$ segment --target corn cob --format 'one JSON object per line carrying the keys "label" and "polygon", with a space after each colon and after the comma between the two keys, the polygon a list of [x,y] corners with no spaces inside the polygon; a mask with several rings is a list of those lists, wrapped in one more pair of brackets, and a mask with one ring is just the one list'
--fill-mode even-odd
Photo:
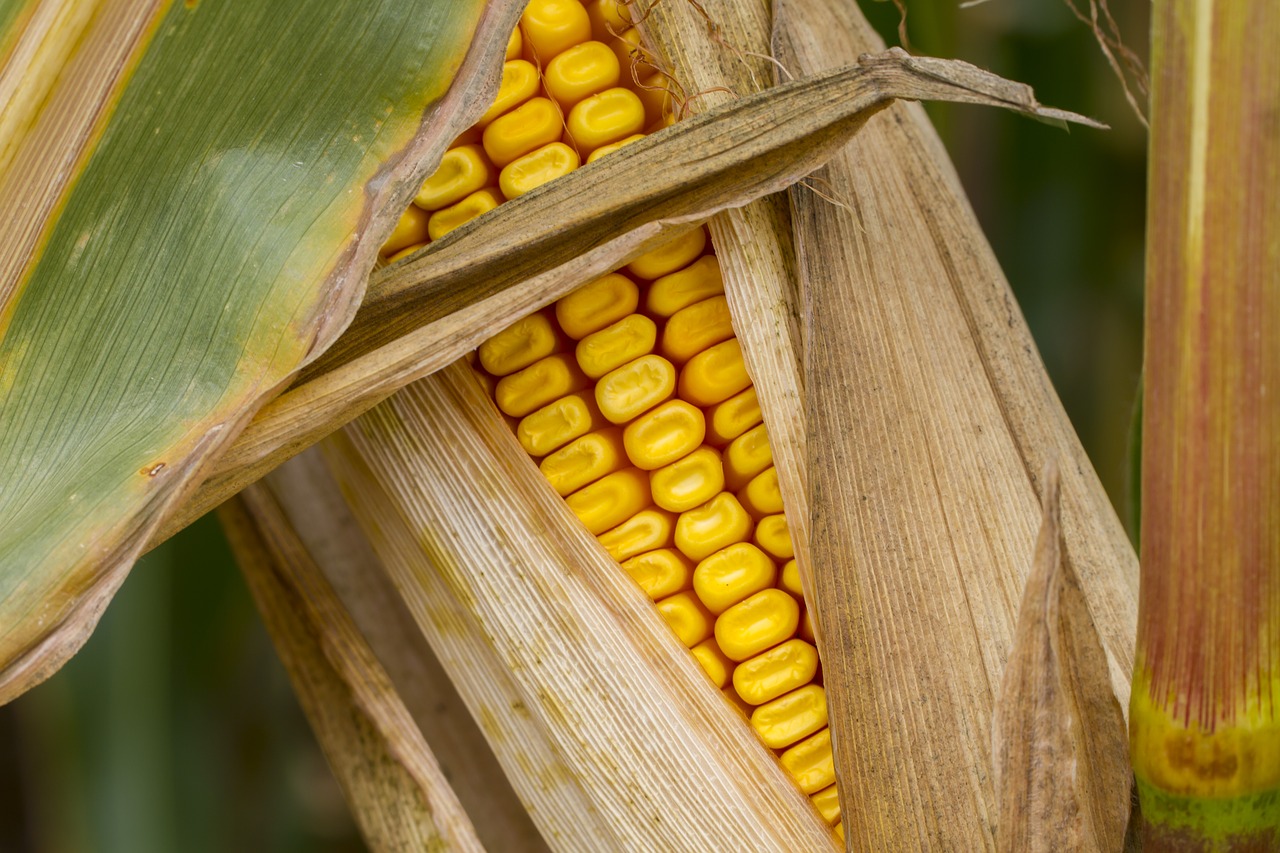
{"label": "corn cob", "polygon": [[[732,327],[718,264],[704,228],[689,231],[507,328],[480,346],[474,364],[525,451],[592,534],[635,580],[716,686],[741,710],[827,823],[842,836],[824,688],[761,412]],[[510,199],[642,137],[670,120],[669,99],[659,71],[644,64],[638,36],[617,0],[532,0],[508,46],[502,84],[492,108],[451,147],[383,248],[383,257],[394,261]]]}

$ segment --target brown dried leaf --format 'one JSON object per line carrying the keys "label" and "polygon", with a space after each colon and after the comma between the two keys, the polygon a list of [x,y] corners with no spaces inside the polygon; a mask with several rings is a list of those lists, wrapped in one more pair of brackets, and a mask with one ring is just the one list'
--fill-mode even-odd
{"label": "brown dried leaf", "polygon": [[1051,465],[1043,477],[1043,518],[1019,614],[1015,636],[993,721],[993,756],[998,807],[997,847],[1004,851],[1121,850],[1130,808],[1132,777],[1128,764],[1127,733],[1123,714],[1108,683],[1105,655],[1078,581],[1063,555],[1058,467]]}

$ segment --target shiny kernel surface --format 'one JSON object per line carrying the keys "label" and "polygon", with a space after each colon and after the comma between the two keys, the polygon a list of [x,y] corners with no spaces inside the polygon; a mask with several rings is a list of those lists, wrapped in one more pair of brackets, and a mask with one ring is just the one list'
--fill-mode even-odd
{"label": "shiny kernel surface", "polygon": [[773,560],[751,543],[740,542],[729,546],[702,560],[696,567],[693,578],[694,589],[700,599],[712,613],[718,614],[758,592],[773,587],[776,578],[777,570]]}
{"label": "shiny kernel surface", "polygon": [[525,37],[528,52],[535,56],[545,65],[561,52],[578,43],[591,39],[591,23],[585,7],[577,0],[530,0],[521,18],[521,28]]}
{"label": "shiny kernel surface", "polygon": [[653,470],[681,459],[699,447],[702,443],[705,432],[705,421],[703,411],[679,399],[666,402],[629,423],[623,433],[626,452],[633,464],[642,469]]}
{"label": "shiny kernel surface", "polygon": [[593,40],[572,46],[561,53],[547,65],[543,81],[548,92],[564,110],[568,110],[585,98],[619,85],[620,79],[620,66],[616,55],[606,44]]}
{"label": "shiny kernel surface", "polygon": [[656,342],[657,328],[653,321],[641,314],[632,314],[612,324],[581,339],[576,346],[575,355],[580,367],[587,376],[597,379],[633,360],[651,352]]}
{"label": "shiny kernel surface", "polygon": [[626,268],[631,274],[643,279],[653,280],[685,268],[701,256],[707,245],[707,235],[705,227],[699,226],[675,237],[631,261]]}
{"label": "shiny kernel surface", "polygon": [[635,311],[639,300],[639,288],[632,280],[619,273],[611,273],[587,284],[562,298],[556,304],[555,313],[557,321],[568,336],[577,340],[606,327]]}
{"label": "shiny kernel surface", "polygon": [[693,563],[677,551],[669,548],[663,548],[642,554],[622,562],[622,567],[637,583],[650,599],[658,600],[688,588],[693,568]]}
{"label": "shiny kernel surface", "polygon": [[406,248],[423,242],[427,239],[429,214],[416,206],[411,204],[401,216],[391,234],[381,248],[380,253],[385,257],[389,257]]}
{"label": "shiny kernel surface", "polygon": [[587,5],[587,9],[592,28],[594,38],[603,42],[614,39],[620,34],[632,26],[629,12],[623,3],[618,0],[595,0]]}
{"label": "shiny kernel surface", "polygon": [[523,369],[500,379],[495,390],[495,399],[501,411],[513,417],[523,417],[563,396],[585,388],[589,382],[578,368],[571,354],[557,353],[546,357]]}
{"label": "shiny kernel surface", "polygon": [[519,26],[512,30],[506,49],[505,59],[509,61],[520,57],[523,47],[523,39]]}
{"label": "shiny kernel surface", "polygon": [[540,464],[540,470],[558,494],[566,496],[614,471],[627,467],[627,459],[622,442],[621,430],[613,428],[587,434],[545,457]]}
{"label": "shiny kernel surface", "polygon": [[779,581],[779,586],[798,599],[803,599],[803,590],[797,562],[794,558],[786,562],[782,569]]}
{"label": "shiny kernel surface", "polygon": [[686,647],[692,648],[710,637],[712,633],[712,616],[702,605],[692,592],[684,591],[668,597],[658,602],[656,606],[660,614]]}
{"label": "shiny kernel surface", "polygon": [[650,472],[650,481],[654,502],[659,506],[673,512],[682,512],[701,505],[723,490],[723,475],[719,453],[712,448],[704,446],[675,462]]}
{"label": "shiny kernel surface", "polygon": [[431,240],[438,240],[458,228],[499,206],[504,200],[495,188],[485,188],[472,193],[453,205],[432,213],[428,225],[428,234]]}
{"label": "shiny kernel surface", "polygon": [[646,137],[644,133],[638,133],[596,149],[587,157],[587,162],[589,163],[614,152],[623,147]]}
{"label": "shiny kernel surface", "polygon": [[423,184],[413,202],[425,210],[434,211],[455,203],[471,193],[490,185],[493,181],[494,174],[481,145],[471,144],[452,148],[445,152],[437,169]]}
{"label": "shiny kernel surface", "polygon": [[727,444],[762,422],[762,415],[754,385],[709,409],[707,413],[707,441],[718,446]]}
{"label": "shiny kernel surface", "polygon": [[578,152],[561,142],[552,142],[526,154],[507,164],[500,172],[499,187],[507,199],[513,199],[578,168],[580,161]]}
{"label": "shiny kernel surface", "polygon": [[650,504],[647,474],[636,469],[628,468],[608,475],[568,496],[565,501],[593,535],[598,535],[618,525]]}
{"label": "shiny kernel surface", "polygon": [[729,684],[734,665],[719,649],[714,640],[709,638],[695,646],[690,650],[714,685],[719,689],[723,689]]}
{"label": "shiny kernel surface", "polygon": [[554,353],[558,343],[558,337],[552,321],[546,314],[539,312],[524,317],[480,345],[478,355],[482,367],[493,376],[503,377],[529,366],[538,360]]}
{"label": "shiny kernel surface", "polygon": [[777,476],[776,468],[771,466],[751,480],[738,494],[739,500],[751,515],[758,520],[768,515],[783,512],[783,503]]}
{"label": "shiny kernel surface", "polygon": [[835,775],[829,728],[825,729],[789,748],[779,757],[783,767],[805,794],[812,794],[835,783]]}
{"label": "shiny kernel surface", "polygon": [[682,363],[711,346],[730,339],[734,334],[726,298],[722,295],[712,297],[682,309],[671,316],[664,328],[660,348],[661,355],[676,363]]}
{"label": "shiny kernel surface", "polygon": [[647,355],[636,359],[604,376],[597,382],[595,390],[596,400],[602,414],[610,421],[617,424],[625,423],[671,397],[674,392],[676,383],[676,371],[671,363],[657,355]]}
{"label": "shiny kernel surface", "polygon": [[799,624],[799,605],[792,597],[777,589],[767,589],[753,595],[723,612],[716,621],[715,636],[723,652],[734,661],[744,661],[794,636]]}
{"label": "shiny kernel surface", "polygon": [[756,526],[755,537],[756,544],[776,559],[782,561],[794,558],[794,551],[789,532],[789,528],[784,514],[780,513],[763,518]]}
{"label": "shiny kernel surface", "polygon": [[482,130],[498,117],[508,112],[532,98],[538,91],[540,83],[537,68],[531,63],[521,58],[505,62],[499,90],[494,102],[478,122],[476,127]]}
{"label": "shiny kernel surface", "polygon": [[735,491],[745,486],[750,480],[770,467],[773,462],[765,424],[760,424],[745,432],[729,444],[725,450],[726,482],[731,490]]}
{"label": "shiny kernel surface", "polygon": [[531,413],[521,420],[517,427],[516,434],[524,450],[531,456],[540,457],[552,453],[572,441],[603,425],[595,406],[593,398],[589,392],[580,392],[562,397]]}
{"label": "shiny kernel surface", "polygon": [[720,403],[751,385],[739,343],[736,338],[713,346],[690,359],[681,371],[679,379],[679,396],[696,405],[707,407]]}
{"label": "shiny kernel surface", "polygon": [[801,619],[799,630],[799,636],[806,641],[812,643],[816,643],[816,634],[814,630],[812,620],[807,608],[802,607]]}
{"label": "shiny kernel surface", "polygon": [[810,643],[800,639],[790,639],[773,648],[742,663],[735,670],[733,680],[735,690],[744,701],[753,706],[763,704],[811,682],[817,674],[819,658],[816,648]]}
{"label": "shiny kernel surface", "polygon": [[753,727],[765,745],[773,749],[783,749],[825,728],[828,721],[828,712],[824,688],[814,684],[808,684],[756,708],[750,717]]}
{"label": "shiny kernel surface", "polygon": [[689,558],[698,561],[727,546],[748,539],[752,531],[752,520],[731,493],[722,492],[704,504],[682,513],[677,522],[675,538],[677,547]]}
{"label": "shiny kernel surface", "polygon": [[637,513],[617,526],[600,535],[598,539],[615,561],[622,561],[649,551],[668,547],[672,544],[675,520],[674,514],[660,509],[652,508]]}
{"label": "shiny kernel surface", "polygon": [[832,826],[840,821],[841,810],[837,787],[833,785],[814,794],[809,798],[825,822]]}
{"label": "shiny kernel surface", "polygon": [[705,255],[680,270],[660,277],[653,282],[646,295],[645,311],[654,316],[665,318],[670,317],[687,307],[723,293],[723,283],[719,263],[715,256]]}
{"label": "shiny kernel surface", "polygon": [[570,135],[581,151],[587,152],[638,133],[644,129],[646,119],[643,104],[635,93],[626,88],[615,87],[585,98],[570,110],[566,126]]}
{"label": "shiny kernel surface", "polygon": [[484,129],[483,146],[491,161],[500,168],[540,147],[559,140],[563,129],[563,122],[559,111],[552,101],[544,97],[534,97],[519,106],[497,117]]}

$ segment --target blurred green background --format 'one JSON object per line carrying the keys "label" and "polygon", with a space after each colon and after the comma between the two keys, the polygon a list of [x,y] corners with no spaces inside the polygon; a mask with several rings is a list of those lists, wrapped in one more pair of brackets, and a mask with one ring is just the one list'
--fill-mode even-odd
{"label": "blurred green background", "polygon": [[[81,653],[50,681],[0,711],[0,851],[138,853],[161,851],[343,851],[364,849],[313,739],[215,522],[208,517],[140,561]],[[952,0],[908,0],[908,29],[914,53],[960,58],[1033,86],[1042,102],[1091,115],[1113,126],[1110,132],[1058,129],[993,110],[947,105],[929,107],[989,238],[1006,271],[1072,421],[1116,506],[1124,507],[1126,437],[1141,359],[1141,302],[1145,137],[1091,34],[1061,0],[994,0],[963,10]],[[1115,8],[1128,46],[1146,57],[1148,3]],[[897,43],[898,12],[890,2],[864,2],[864,9],[891,45]]]}

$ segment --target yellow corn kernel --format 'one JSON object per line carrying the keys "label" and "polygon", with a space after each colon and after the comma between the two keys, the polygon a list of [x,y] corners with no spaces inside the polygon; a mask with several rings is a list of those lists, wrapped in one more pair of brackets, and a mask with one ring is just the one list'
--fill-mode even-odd
{"label": "yellow corn kernel", "polygon": [[794,558],[786,562],[782,569],[779,582],[780,587],[784,589],[798,599],[803,600],[803,590],[797,562]]}
{"label": "yellow corn kernel", "polygon": [[494,102],[474,126],[482,131],[494,120],[529,100],[538,92],[540,80],[537,68],[531,63],[521,59],[515,59],[504,64],[501,83]]}
{"label": "yellow corn kernel", "polygon": [[825,728],[828,722],[828,712],[824,688],[811,683],[756,708],[751,717],[752,724],[765,745],[773,749],[782,749]]}
{"label": "yellow corn kernel", "polygon": [[623,147],[646,137],[644,133],[638,133],[596,149],[588,156],[587,160],[588,164],[602,157],[612,153]]}
{"label": "yellow corn kernel", "polygon": [[519,58],[521,54],[523,46],[523,38],[519,27],[513,28],[506,50],[505,59],[509,61]]}
{"label": "yellow corn kernel", "polygon": [[617,273],[612,273],[582,286],[556,302],[555,312],[557,320],[564,332],[572,339],[578,340],[613,323],[634,312],[639,302],[639,290],[636,284],[625,276]]}
{"label": "yellow corn kernel", "polygon": [[603,415],[610,421],[617,424],[625,423],[671,397],[676,385],[676,370],[667,360],[655,355],[647,355],[636,359],[608,373],[597,382],[595,389],[596,401]]}
{"label": "yellow corn kernel", "polygon": [[522,156],[552,142],[558,141],[563,131],[563,122],[559,110],[549,98],[535,97],[494,119],[485,129],[483,136],[483,147],[493,163],[501,168]]}
{"label": "yellow corn kernel", "polygon": [[573,46],[565,50],[547,65],[544,75],[544,84],[548,92],[566,112],[585,98],[619,85],[620,67],[617,57],[609,47],[599,41],[588,41]]}
{"label": "yellow corn kernel", "polygon": [[384,258],[388,264],[394,263],[413,254],[419,250],[427,246],[428,242],[420,242],[402,249]]}
{"label": "yellow corn kernel", "polygon": [[726,698],[741,715],[745,719],[749,720],[750,713],[753,709],[742,701],[733,690],[726,689],[721,691]]}
{"label": "yellow corn kernel", "polygon": [[676,516],[661,509],[651,508],[640,512],[613,528],[600,535],[598,539],[614,559],[619,562],[655,550],[669,547],[673,541],[673,533]]}
{"label": "yellow corn kernel", "polygon": [[498,382],[495,392],[495,399],[500,410],[513,417],[523,417],[554,400],[583,389],[590,383],[578,368],[571,354],[559,353],[548,356],[517,372],[504,377]]}
{"label": "yellow corn kernel", "polygon": [[763,421],[754,385],[709,409],[706,414],[707,424],[707,442],[717,446],[723,445],[735,439]]}
{"label": "yellow corn kernel", "polygon": [[663,332],[660,351],[667,358],[677,364],[685,362],[703,350],[731,338],[734,334],[726,299],[723,295],[713,297],[680,310],[667,321]]}
{"label": "yellow corn kernel", "polygon": [[816,635],[810,614],[807,608],[802,608],[800,624],[798,634],[801,638],[810,643],[816,643]]}
{"label": "yellow corn kernel", "polygon": [[621,320],[586,336],[578,342],[575,353],[579,365],[587,376],[597,379],[631,361],[649,353],[653,350],[657,334],[656,326],[653,321],[641,314],[631,314]]}
{"label": "yellow corn kernel", "polygon": [[428,226],[430,239],[437,240],[454,230],[502,204],[504,200],[495,188],[485,188],[472,193],[453,205],[434,212],[431,216]]}
{"label": "yellow corn kernel", "polygon": [[591,23],[585,8],[578,0],[531,0],[522,15],[521,24],[530,54],[536,57],[544,66],[560,53],[573,45],[589,40],[591,36]]}
{"label": "yellow corn kernel", "polygon": [[752,531],[752,520],[730,492],[722,492],[702,506],[682,513],[677,522],[675,538],[677,547],[689,558],[698,561],[727,546],[748,539]]}
{"label": "yellow corn kernel", "polygon": [[566,496],[603,477],[627,466],[627,458],[623,447],[621,430],[613,428],[590,433],[579,438],[544,458],[539,466],[543,475],[559,495]]}
{"label": "yellow corn kernel", "polygon": [[638,96],[629,89],[614,87],[586,98],[578,103],[570,110],[567,123],[568,132],[579,149],[588,153],[599,147],[615,142],[642,131],[645,124],[644,108]]}
{"label": "yellow corn kernel", "polygon": [[819,658],[816,648],[810,643],[800,639],[790,639],[777,646],[742,663],[735,669],[733,678],[734,688],[742,699],[752,706],[764,704],[812,681],[817,673]]}
{"label": "yellow corn kernel", "polygon": [[514,199],[548,182],[571,172],[579,167],[580,159],[577,152],[561,142],[552,142],[524,155],[509,163],[502,169],[499,178],[499,187],[508,199]]}
{"label": "yellow corn kernel", "polygon": [[654,280],[676,272],[690,265],[703,254],[707,244],[707,234],[704,227],[700,226],[675,237],[631,261],[627,266],[627,270],[638,278]]}
{"label": "yellow corn kernel", "polygon": [[695,356],[684,366],[679,379],[679,397],[698,406],[708,407],[721,402],[745,389],[751,384],[737,339],[734,338],[711,347]]}
{"label": "yellow corn kernel", "polygon": [[489,374],[500,377],[516,372],[553,353],[557,348],[559,341],[554,324],[546,313],[540,312],[528,315],[482,343],[478,349],[479,362]]}
{"label": "yellow corn kernel", "polygon": [[689,306],[723,293],[723,282],[719,263],[715,255],[704,255],[681,270],[662,276],[655,280],[648,290],[646,298],[646,312],[654,316],[666,318]]}
{"label": "yellow corn kernel", "polygon": [[493,172],[481,146],[473,144],[448,149],[443,156],[439,167],[423,184],[413,202],[424,210],[433,211],[454,204],[471,193],[487,186],[493,182]]}
{"label": "yellow corn kernel", "polygon": [[718,614],[758,592],[773,587],[776,576],[776,567],[773,561],[755,546],[749,543],[741,542],[729,546],[702,560],[695,570],[693,577],[693,587],[702,602],[713,614]]}
{"label": "yellow corn kernel", "polygon": [[723,689],[729,684],[734,665],[719,649],[714,640],[709,638],[690,649],[708,677],[718,689]]}
{"label": "yellow corn kernel", "polygon": [[598,41],[607,42],[616,38],[620,34],[632,26],[629,13],[625,5],[617,0],[595,0],[586,6],[592,29],[593,37]]}
{"label": "yellow corn kernel", "polygon": [[727,609],[716,619],[715,636],[723,652],[734,661],[744,661],[791,638],[796,632],[799,622],[799,607],[795,599],[778,589],[766,589]]}
{"label": "yellow corn kernel", "polygon": [[845,835],[842,822],[838,822],[833,828],[833,832],[842,843],[845,839]]}
{"label": "yellow corn kernel", "polygon": [[541,457],[556,451],[571,441],[605,425],[595,405],[591,392],[579,392],[556,400],[529,414],[521,420],[516,430],[517,439],[528,454],[535,457]]}
{"label": "yellow corn kernel", "polygon": [[634,579],[649,598],[656,601],[688,588],[693,568],[691,562],[676,550],[663,548],[637,556],[622,562],[622,567]]}
{"label": "yellow corn kernel", "polygon": [[780,562],[794,558],[794,549],[789,533],[789,528],[784,514],[779,513],[765,517],[756,525],[755,538],[756,544]]}
{"label": "yellow corn kernel", "polygon": [[757,521],[768,515],[783,512],[783,502],[779,486],[776,468],[771,466],[751,480],[738,494],[739,499],[744,507]]}
{"label": "yellow corn kernel", "polygon": [[810,798],[823,820],[830,825],[836,825],[840,820],[841,810],[837,786],[833,785],[814,794]]}
{"label": "yellow corn kernel", "polygon": [[656,119],[660,120],[671,115],[671,95],[668,86],[668,79],[665,74],[658,72],[644,77],[635,84],[635,88],[644,106],[646,115],[651,119]]}
{"label": "yellow corn kernel", "polygon": [[634,26],[630,26],[615,37],[602,40],[616,53],[620,64],[622,80],[628,84],[650,72],[652,68],[643,60],[647,54],[642,45],[642,40],[639,32]]}
{"label": "yellow corn kernel", "polygon": [[653,470],[681,459],[701,445],[705,431],[704,414],[697,408],[678,399],[662,404],[628,424],[623,434],[627,455],[635,466],[645,470]]}
{"label": "yellow corn kernel", "polygon": [[830,729],[827,728],[787,749],[780,757],[781,764],[805,794],[811,794],[835,784],[835,775],[831,744]]}
{"label": "yellow corn kernel", "polygon": [[712,633],[712,617],[691,592],[686,591],[677,593],[660,601],[656,605],[659,613],[686,647],[692,648],[710,637]]}
{"label": "yellow corn kernel", "polygon": [[467,145],[480,144],[482,137],[482,128],[474,125],[457,136],[450,144],[450,149]]}
{"label": "yellow corn kernel", "polygon": [[726,483],[731,490],[736,491],[742,488],[755,477],[772,466],[773,462],[765,424],[759,424],[732,441],[725,450],[724,457],[726,472]]}
{"label": "yellow corn kernel", "polygon": [[428,226],[429,214],[415,205],[410,205],[402,214],[391,234],[381,248],[380,253],[384,258],[395,254],[407,247],[425,242],[428,235]]}
{"label": "yellow corn kernel", "polygon": [[651,503],[647,475],[637,469],[627,468],[608,475],[568,496],[565,501],[593,535],[599,535],[616,526],[647,507]]}
{"label": "yellow corn kernel", "polygon": [[655,503],[662,508],[675,512],[690,510],[706,502],[723,490],[723,472],[719,452],[705,445],[682,458],[650,473],[651,492]]}

